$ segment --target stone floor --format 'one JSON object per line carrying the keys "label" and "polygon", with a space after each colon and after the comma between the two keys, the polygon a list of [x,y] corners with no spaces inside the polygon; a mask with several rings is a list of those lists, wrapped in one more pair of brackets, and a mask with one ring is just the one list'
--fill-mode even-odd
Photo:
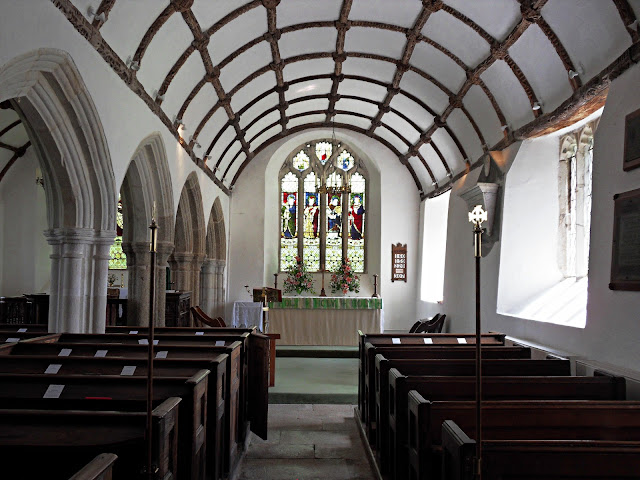
{"label": "stone floor", "polygon": [[253,435],[236,480],[348,480],[370,480],[375,478],[367,458],[354,418],[354,405],[300,404],[271,404],[269,408],[269,421],[268,440],[264,441]]}

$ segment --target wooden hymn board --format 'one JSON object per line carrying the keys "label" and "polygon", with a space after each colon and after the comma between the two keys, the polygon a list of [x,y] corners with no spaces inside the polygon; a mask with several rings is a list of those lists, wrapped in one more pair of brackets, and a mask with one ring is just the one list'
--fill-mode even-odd
{"label": "wooden hymn board", "polygon": [[407,245],[401,245],[399,242],[396,246],[392,244],[392,276],[391,281],[402,281],[407,282]]}

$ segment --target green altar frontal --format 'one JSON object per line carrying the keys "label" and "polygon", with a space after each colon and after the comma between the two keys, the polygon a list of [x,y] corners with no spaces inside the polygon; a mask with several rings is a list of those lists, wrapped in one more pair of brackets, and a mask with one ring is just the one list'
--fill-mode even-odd
{"label": "green altar frontal", "polygon": [[284,297],[282,302],[269,302],[269,309],[332,309],[349,310],[364,309],[369,310],[382,309],[382,298],[335,297]]}

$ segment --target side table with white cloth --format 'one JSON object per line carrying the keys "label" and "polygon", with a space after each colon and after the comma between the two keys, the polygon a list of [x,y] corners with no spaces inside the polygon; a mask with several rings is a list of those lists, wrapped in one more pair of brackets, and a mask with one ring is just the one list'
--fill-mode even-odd
{"label": "side table with white cloth", "polygon": [[263,323],[263,304],[260,302],[234,302],[232,321],[232,326],[238,328],[244,328],[257,327],[260,332],[264,332]]}

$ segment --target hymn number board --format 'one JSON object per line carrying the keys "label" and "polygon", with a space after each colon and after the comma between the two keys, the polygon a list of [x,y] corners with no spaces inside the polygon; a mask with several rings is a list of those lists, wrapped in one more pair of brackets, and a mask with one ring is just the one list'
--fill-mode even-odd
{"label": "hymn number board", "polygon": [[401,245],[399,242],[396,246],[392,244],[392,276],[391,281],[402,281],[407,282],[407,245]]}

